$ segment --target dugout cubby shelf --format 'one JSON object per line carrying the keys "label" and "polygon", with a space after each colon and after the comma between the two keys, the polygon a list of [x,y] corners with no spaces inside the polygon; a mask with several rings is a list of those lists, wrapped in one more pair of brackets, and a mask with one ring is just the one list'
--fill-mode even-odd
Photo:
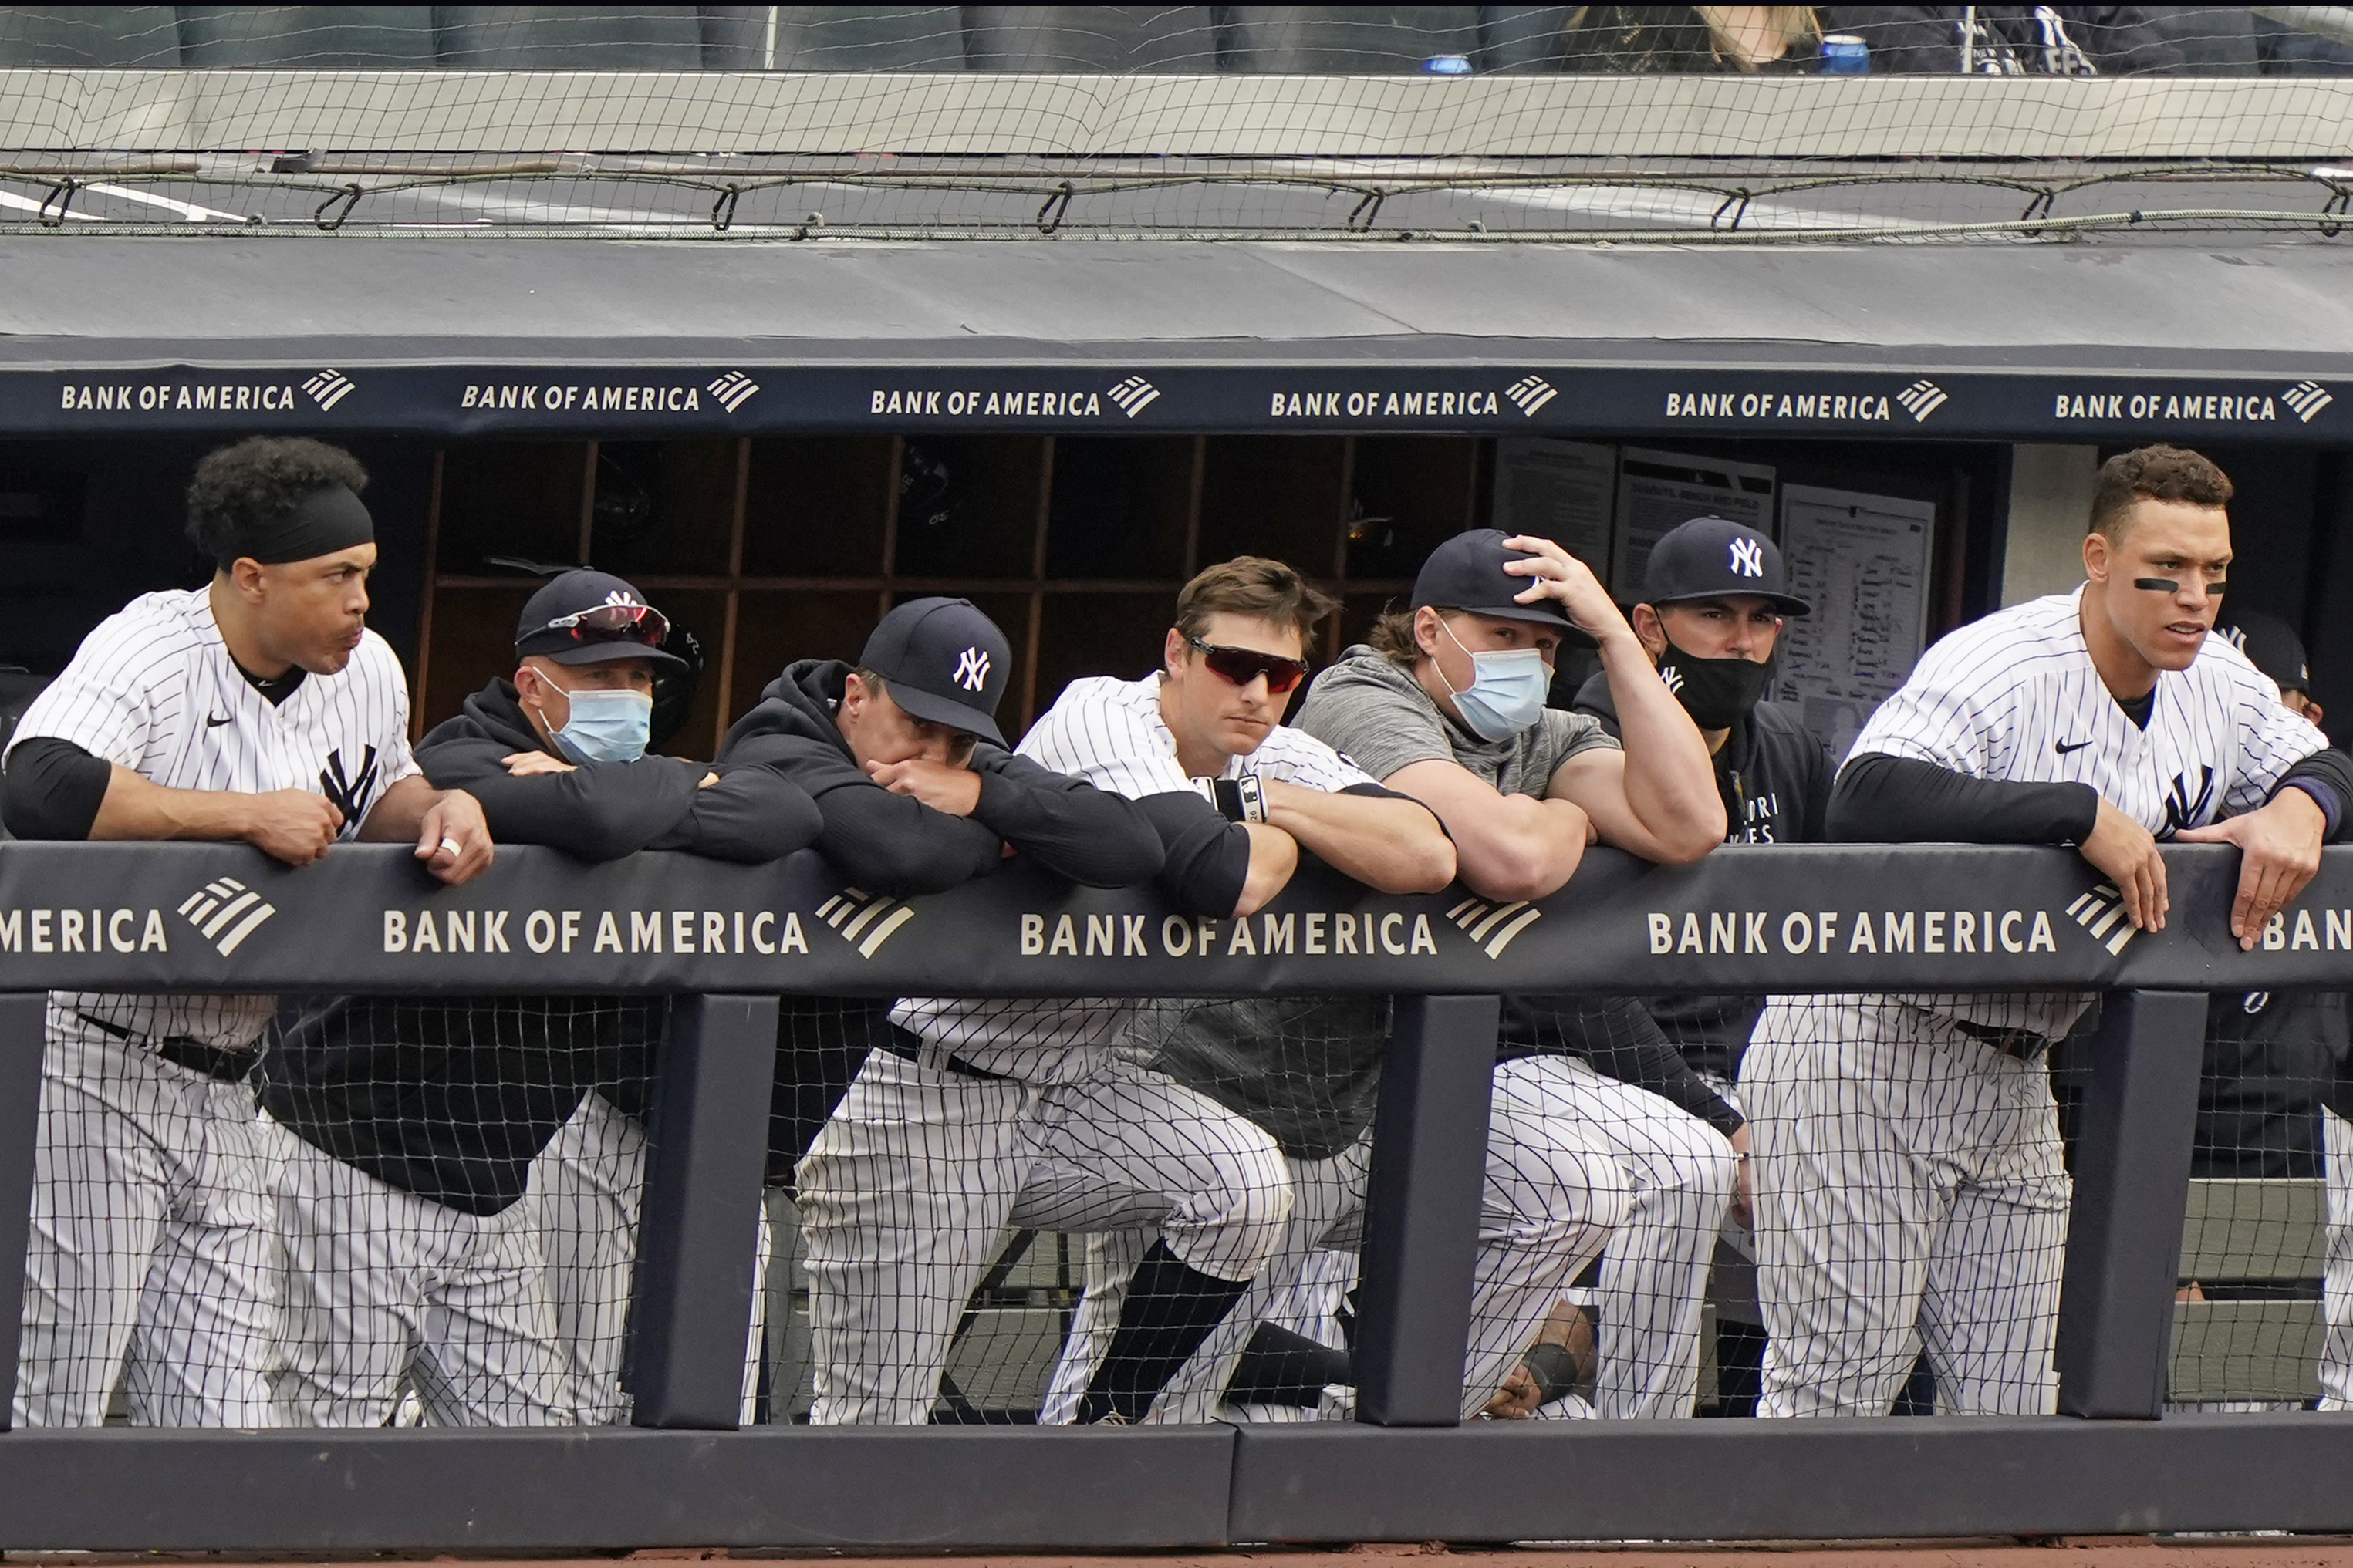
{"label": "dugout cubby shelf", "polygon": [[1174,594],[1201,564],[1245,552],[1281,556],[1344,597],[1345,610],[1314,653],[1326,659],[1405,590],[1428,549],[1477,519],[1487,443],[1470,437],[1039,437],[912,436],[628,441],[451,442],[435,456],[416,684],[417,732],[457,712],[465,697],[512,666],[511,630],[541,566],[586,563],[627,576],[704,646],[707,668],[693,715],[670,749],[704,756],[787,661],[807,657],[854,658],[875,620],[892,603],[927,593],[969,596],[1006,629],[1016,662],[1004,727],[1017,736],[1071,679],[1095,674],[1135,675],[1155,664]]}

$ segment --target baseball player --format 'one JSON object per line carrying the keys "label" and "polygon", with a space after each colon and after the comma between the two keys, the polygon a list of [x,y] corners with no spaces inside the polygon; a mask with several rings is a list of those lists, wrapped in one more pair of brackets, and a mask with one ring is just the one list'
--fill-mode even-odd
{"label": "baseball player", "polygon": [[[280,1182],[280,1213],[291,1266],[274,1395],[286,1426],[366,1426],[386,1421],[405,1379],[434,1425],[517,1426],[617,1419],[621,1330],[643,1157],[643,1133],[587,1087],[630,1058],[642,1071],[663,1028],[659,998],[504,995],[416,999],[338,995],[308,1005],[263,1063],[261,1103],[295,1137]],[[560,574],[534,593],[521,612],[513,678],[496,679],[417,745],[417,762],[435,784],[466,788],[503,841],[548,844],[591,863],[657,847],[754,864],[791,853],[815,837],[818,815],[800,789],[764,763],[716,766],[646,754],[656,670],[670,664],[668,622],[621,579],[585,569]],[[589,1178],[566,1184],[571,1166],[535,1163],[561,1129],[578,1139]],[[534,1171],[558,1183],[537,1205],[522,1202]],[[421,949],[434,935],[428,912],[403,938]],[[553,1238],[560,1263],[550,1270],[542,1247]]]}
{"label": "baseball player", "polygon": [[[416,840],[417,858],[443,882],[464,882],[490,864],[492,845],[479,806],[462,792],[436,792],[418,773],[406,745],[407,692],[396,657],[364,624],[375,546],[362,467],[346,452],[311,440],[255,437],[208,455],[187,493],[188,533],[217,563],[206,587],[143,595],[97,626],[16,727],[6,758],[5,822],[19,838],[241,840],[290,865],[311,864],[340,840]],[[246,1080],[277,1004],[271,995],[128,995],[58,992],[50,997],[15,1417],[17,1426],[96,1426],[125,1363],[132,1421],[142,1425],[271,1426],[265,1376],[280,1322],[282,1263],[270,1198],[286,1142],[257,1111]],[[255,900],[249,892],[227,903],[227,920]]]}
{"label": "baseball player", "polygon": [[[2118,455],[2102,467],[2093,500],[2082,587],[2002,610],[1945,637],[1865,726],[1839,776],[1829,820],[1833,838],[2071,844],[2114,885],[2135,928],[2162,929],[2168,901],[2158,840],[2236,843],[2244,857],[2230,928],[2245,947],[2316,869],[2321,844],[2346,826],[2353,768],[2235,647],[2210,635],[2231,558],[2228,478],[2200,455],[2160,446]],[[1976,997],[1860,995],[1775,998],[1767,1007],[1741,1072],[1755,1142],[1760,1304],[1768,1335],[1760,1415],[1885,1414],[1924,1345],[1947,1413],[2049,1413],[2056,1396],[2052,1356],[2069,1197],[2045,1055],[2089,1001],[2078,993]]]}
{"label": "baseball player", "polygon": [[[954,1329],[1029,1163],[1052,1155],[1083,1165],[1084,1154],[1044,1136],[1069,1107],[1044,1101],[1051,1071],[1025,1081],[1020,1052],[931,1044],[888,1016],[849,1004],[787,1015],[772,1109],[772,1166],[807,1123],[799,1109],[819,1100],[831,1110],[797,1173],[812,1297],[817,1423],[921,1424],[928,1418]],[[870,636],[858,665],[816,658],[790,665],[728,735],[721,761],[771,761],[804,785],[823,819],[816,846],[862,897],[938,891],[993,870],[1009,847],[1085,886],[1130,886],[1161,871],[1166,856],[1150,818],[1138,805],[1006,751],[994,715],[1010,679],[1010,649],[1000,629],[967,600],[924,597],[893,608]],[[853,1042],[872,1042],[847,1089],[828,1077]],[[821,1049],[806,1051],[793,1031],[823,1024]],[[1090,1005],[1011,1005],[1081,1012]]]}
{"label": "baseball player", "polygon": [[[1117,746],[1088,745],[1096,772],[1132,791],[1191,779],[1230,785],[1245,823],[1256,816],[1365,884],[1388,892],[1440,892],[1455,876],[1454,849],[1429,808],[1385,789],[1325,743],[1282,723],[1316,626],[1336,605],[1282,563],[1246,555],[1204,570],[1180,594],[1161,669],[1135,682],[1100,678],[1073,683],[1056,711],[1128,731]],[[1365,1142],[1386,1034],[1386,998],[1240,1000],[1150,1012],[1125,1044],[1146,1068],[1138,1081],[1173,1080],[1249,1120],[1274,1139],[1289,1171],[1293,1204],[1281,1257],[1310,1256],[1361,1197]],[[1246,1293],[1238,1280],[1206,1283],[1150,1228],[1132,1228],[1087,1237],[1087,1289],[1039,1416],[1045,1422],[1143,1419],[1167,1377],[1183,1363],[1178,1332],[1220,1321],[1218,1347],[1202,1351],[1205,1381],[1219,1388],[1261,1314],[1229,1310]],[[1142,1160],[1163,1130],[1132,1124],[1123,1131]],[[1169,1342],[1145,1352],[1140,1343],[1155,1320],[1169,1326]]]}
{"label": "baseball player", "polygon": [[[1705,743],[1622,616],[1585,567],[1549,542],[1482,530],[1454,536],[1431,553],[1416,579],[1411,610],[1383,617],[1370,647],[1355,647],[1318,679],[1300,710],[1298,727],[1340,750],[1385,785],[1429,804],[1456,844],[1461,879],[1472,892],[1504,905],[1545,896],[1567,881],[1595,836],[1662,863],[1694,860],[1725,836]],[[1736,1159],[1724,1139],[1685,1116],[1694,1135],[1676,1162],[1649,1162],[1620,1153],[1606,1121],[1679,1113],[1657,1097],[1609,1081],[1578,1059],[1539,1054],[1496,1068],[1464,1415],[1481,1412],[1534,1341],[1564,1287],[1649,1188],[1704,1187],[1718,1217],[1732,1190]],[[1570,634],[1596,638],[1620,706],[1625,742],[1613,742],[1595,719],[1546,708],[1553,650]],[[1323,1278],[1328,1290],[1345,1278],[1324,1259],[1293,1255],[1287,1268]],[[1172,1413],[1204,1396],[1194,1367],[1170,1387]],[[1245,1310],[1271,1303],[1289,1279],[1270,1272]]]}
{"label": "baseball player", "polygon": [[[1763,1005],[1762,996],[1603,998],[1528,995],[1505,999],[1502,1054],[1507,1058],[1562,1051],[1592,1066],[1606,1082],[1577,1078],[1573,1089],[1619,1159],[1641,1173],[1626,1222],[1612,1235],[1600,1262],[1595,1414],[1624,1418],[1690,1416],[1694,1409],[1708,1271],[1728,1204],[1745,1222],[1748,1131],[1724,1082],[1697,1071],[1670,1040],[1692,1039],[1705,1064],[1719,1070],[1735,1063]],[[1734,844],[1819,839],[1831,788],[1824,750],[1790,710],[1759,700],[1784,616],[1807,616],[1811,605],[1788,592],[1781,553],[1768,537],[1726,520],[1704,516],[1670,530],[1651,552],[1642,598],[1628,619],[1669,689],[1703,733]],[[1491,1415],[1525,1415],[1563,1391],[1564,1377],[1530,1375]],[[1597,672],[1577,693],[1575,709],[1621,732],[1609,674]],[[1568,1367],[1574,1330],[1562,1323],[1548,1339],[1564,1350],[1531,1352],[1531,1373]],[[1727,1183],[1726,1145],[1740,1158],[1738,1180]]]}

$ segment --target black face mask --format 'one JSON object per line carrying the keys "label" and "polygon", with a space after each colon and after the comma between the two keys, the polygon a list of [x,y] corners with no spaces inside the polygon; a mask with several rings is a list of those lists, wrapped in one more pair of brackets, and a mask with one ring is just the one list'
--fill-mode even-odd
{"label": "black face mask", "polygon": [[1768,666],[1739,658],[1707,659],[1696,658],[1669,643],[1660,668],[1662,677],[1702,731],[1728,730],[1748,714],[1761,698],[1768,675]]}

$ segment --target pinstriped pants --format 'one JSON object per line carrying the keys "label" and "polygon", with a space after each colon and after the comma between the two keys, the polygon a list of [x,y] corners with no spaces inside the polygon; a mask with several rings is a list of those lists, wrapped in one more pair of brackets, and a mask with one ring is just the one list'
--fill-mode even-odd
{"label": "pinstriped pants", "polygon": [[284,1265],[270,1193],[293,1139],[258,1111],[248,1086],[216,1080],[163,1059],[143,1046],[107,1035],[52,1007],[48,1016],[14,1418],[18,1426],[99,1426],[114,1380],[127,1369],[131,1419],[137,1426],[267,1426],[275,1424],[265,1379],[280,1323]]}
{"label": "pinstriped pants", "polygon": [[956,1074],[873,1051],[797,1170],[816,1365],[811,1424],[918,1425],[927,1422],[957,1321],[1006,1225],[1067,1232],[1156,1228],[1180,1260],[1202,1273],[1231,1281],[1253,1278],[1282,1242],[1292,1203],[1291,1181],[1272,1140],[1248,1121],[1171,1080],[1107,1058],[1099,1074],[1082,1083],[1049,1087]]}
{"label": "pinstriped pants", "polygon": [[[1577,1105],[1588,1081],[1607,1083],[1584,1064],[1561,1058],[1531,1058],[1495,1068],[1462,1406],[1465,1418],[1477,1414],[1535,1339],[1564,1287],[1602,1247],[1628,1215],[1633,1192],[1627,1174]],[[1236,1363],[1258,1322],[1279,1316],[1285,1296],[1317,1267],[1320,1250],[1354,1251],[1360,1247],[1369,1152],[1364,1140],[1327,1161],[1293,1163],[1297,1205],[1281,1251],[1166,1388],[1147,1420],[1197,1423],[1213,1418]],[[1148,1233],[1089,1238],[1087,1293],[1051,1383],[1040,1422],[1068,1422],[1110,1340],[1129,1277],[1152,1239]],[[1690,1303],[1695,1337],[1699,1299]]]}
{"label": "pinstriped pants", "polygon": [[1777,996],[1765,1009],[1742,1067],[1741,1090],[1751,1119],[1756,1185],[1759,1304],[1768,1335],[1759,1415],[1885,1415],[1925,1347],[1936,1376],[1940,1414],[2047,1414],[2055,1409],[2054,1342],[2071,1184],[2063,1165],[2055,1108],[2045,1065],[2001,1055],[1928,1012],[1878,995]]}

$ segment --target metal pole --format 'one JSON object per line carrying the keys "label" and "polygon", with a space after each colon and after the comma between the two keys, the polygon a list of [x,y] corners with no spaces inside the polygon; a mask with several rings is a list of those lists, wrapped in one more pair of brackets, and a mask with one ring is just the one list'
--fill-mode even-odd
{"label": "metal pole", "polygon": [[1358,1421],[1374,1425],[1451,1426],[1460,1421],[1500,1003],[1493,994],[1398,997],[1394,1032],[1386,1056],[1375,1126],[1355,1350]]}
{"label": "metal pole", "polygon": [[652,1427],[732,1429],[739,1425],[750,1321],[778,1015],[775,995],[696,995],[678,998],[662,1056],[640,1217],[631,1316],[633,1425]]}
{"label": "metal pole", "polygon": [[2184,1216],[2188,1197],[2207,1001],[2203,993],[2140,991],[2110,994],[2093,1048],[2093,1069],[2082,1109],[2074,1156],[2073,1197],[2055,1351],[2061,1415],[2155,1419],[2163,1414]]}

